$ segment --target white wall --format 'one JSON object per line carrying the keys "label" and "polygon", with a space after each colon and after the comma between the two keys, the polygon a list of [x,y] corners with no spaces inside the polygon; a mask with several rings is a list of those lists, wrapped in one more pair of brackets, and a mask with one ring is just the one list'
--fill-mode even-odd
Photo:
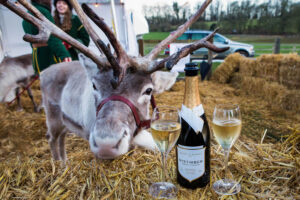
{"label": "white wall", "polygon": [[22,27],[22,23],[23,19],[14,13],[3,6],[0,6],[0,29],[2,33],[2,54],[8,55],[13,57],[29,53],[31,53],[31,48],[29,44],[22,39],[24,35],[24,32]]}

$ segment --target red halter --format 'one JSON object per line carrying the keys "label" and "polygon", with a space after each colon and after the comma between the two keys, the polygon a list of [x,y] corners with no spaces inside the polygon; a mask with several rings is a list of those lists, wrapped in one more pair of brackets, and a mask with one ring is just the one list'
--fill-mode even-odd
{"label": "red halter", "polygon": [[[103,106],[103,105],[109,101],[119,101],[123,102],[129,106],[132,112],[136,122],[137,128],[137,129],[146,128],[150,128],[150,124],[151,120],[147,120],[141,121],[139,116],[138,114],[138,110],[131,101],[124,97],[116,95],[113,95],[109,97],[101,101],[101,102],[97,107],[96,116],[97,116],[99,112]],[[151,103],[153,110],[156,108],[156,105],[153,94],[151,97]]]}

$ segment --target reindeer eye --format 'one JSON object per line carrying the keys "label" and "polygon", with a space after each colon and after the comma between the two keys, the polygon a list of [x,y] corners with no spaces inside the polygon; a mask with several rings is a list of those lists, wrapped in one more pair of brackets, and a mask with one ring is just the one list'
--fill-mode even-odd
{"label": "reindeer eye", "polygon": [[94,83],[93,84],[93,89],[96,90],[97,90],[97,89]]}
{"label": "reindeer eye", "polygon": [[151,95],[152,91],[152,88],[148,88],[144,93],[144,94],[149,95]]}
{"label": "reindeer eye", "polygon": [[127,68],[126,74],[127,72],[127,74],[134,73],[135,73],[136,69],[134,67],[131,67]]}

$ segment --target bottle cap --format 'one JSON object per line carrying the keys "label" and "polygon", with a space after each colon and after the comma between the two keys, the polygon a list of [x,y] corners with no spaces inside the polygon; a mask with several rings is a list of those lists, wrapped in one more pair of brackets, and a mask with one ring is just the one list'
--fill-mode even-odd
{"label": "bottle cap", "polygon": [[185,72],[185,76],[197,76],[198,74],[199,68],[197,63],[186,63],[185,66],[184,70]]}

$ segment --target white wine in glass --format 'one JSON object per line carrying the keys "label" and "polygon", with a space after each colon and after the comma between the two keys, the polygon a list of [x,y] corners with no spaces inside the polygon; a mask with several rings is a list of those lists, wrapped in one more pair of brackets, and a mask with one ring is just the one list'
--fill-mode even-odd
{"label": "white wine in glass", "polygon": [[230,149],[235,142],[239,136],[241,131],[241,120],[237,119],[233,119],[229,120],[214,120],[212,125],[213,127],[214,134],[218,142],[222,147],[224,149]]}
{"label": "white wine in glass", "polygon": [[157,120],[151,124],[151,130],[152,136],[160,152],[164,152],[169,153],[170,151],[174,146],[179,136],[181,128],[181,124],[178,122],[161,120]]}
{"label": "white wine in glass", "polygon": [[152,197],[157,198],[174,199],[177,195],[177,189],[175,185],[165,180],[166,162],[167,156],[177,141],[179,137],[181,129],[181,125],[180,120],[179,113],[178,109],[173,107],[167,106],[162,106],[154,109],[153,114],[151,120],[151,130],[152,136],[161,154],[162,162],[162,175],[163,179],[162,182],[153,183],[149,188],[149,192]]}
{"label": "white wine in glass", "polygon": [[228,159],[230,150],[233,145],[238,138],[241,132],[242,122],[240,110],[238,105],[226,104],[219,104],[214,108],[212,127],[215,137],[217,141],[222,147],[224,151],[225,163],[225,178],[221,180],[216,181],[213,185],[214,191],[220,195],[232,195],[240,192],[241,187],[240,184],[230,179],[226,178],[228,167]]}

